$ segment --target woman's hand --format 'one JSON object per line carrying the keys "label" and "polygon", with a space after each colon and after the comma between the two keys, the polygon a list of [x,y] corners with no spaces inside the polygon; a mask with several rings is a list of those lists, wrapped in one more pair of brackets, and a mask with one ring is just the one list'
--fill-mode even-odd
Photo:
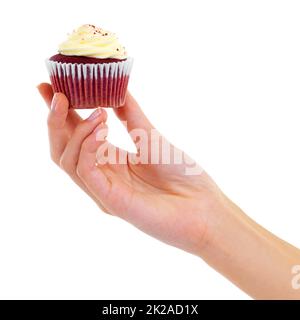
{"label": "woman's hand", "polygon": [[[180,158],[181,151],[168,143],[154,128],[131,95],[127,95],[125,106],[115,110],[117,117],[124,122],[137,147],[137,153],[133,154],[112,146],[106,139],[107,129],[105,122],[107,115],[104,109],[97,109],[87,120],[82,120],[74,110],[70,109],[66,97],[61,93],[53,94],[50,84],[42,84],[37,88],[50,108],[48,122],[51,157],[105,212],[121,217],[145,232],[165,242],[200,256],[209,264],[246,292],[256,298],[271,299],[300,299],[300,291],[296,289],[297,279],[293,273],[300,265],[300,254],[299,250],[270,233],[252,220],[225,196],[207,174],[203,171],[185,155]],[[153,144],[161,145],[160,149],[152,148]],[[174,155],[168,160],[168,154]]]}
{"label": "woman's hand", "polygon": [[[160,136],[146,117],[132,96],[128,93],[125,106],[115,110],[117,116],[126,126],[136,145],[139,155],[130,153],[115,147],[108,143],[105,138],[107,128],[105,124],[107,114],[104,109],[97,109],[87,120],[82,120],[74,110],[70,109],[67,99],[62,93],[57,93],[53,96],[52,87],[48,84],[42,84],[37,87],[50,109],[48,123],[51,157],[98,205],[103,211],[121,217],[145,232],[161,240],[190,252],[198,254],[206,239],[209,225],[216,219],[225,198],[207,174],[203,171],[185,155]],[[155,149],[150,147],[154,142],[163,144],[165,149],[170,150],[172,154],[176,153],[182,161],[177,164],[172,163],[172,155],[168,164],[163,164],[162,155],[162,147]],[[108,149],[117,153],[118,163],[108,163],[104,151]],[[150,160],[158,162],[161,164],[153,164]],[[99,147],[102,152],[99,156]]]}

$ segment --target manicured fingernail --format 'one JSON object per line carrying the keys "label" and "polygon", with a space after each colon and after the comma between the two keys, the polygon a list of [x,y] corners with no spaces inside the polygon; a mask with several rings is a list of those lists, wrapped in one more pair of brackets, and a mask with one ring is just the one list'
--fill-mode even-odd
{"label": "manicured fingernail", "polygon": [[56,93],[55,93],[52,100],[51,105],[51,110],[55,110],[55,109],[57,105],[58,98],[58,94]]}
{"label": "manicured fingernail", "polygon": [[101,108],[97,108],[88,118],[89,121],[91,121],[97,118],[102,112]]}

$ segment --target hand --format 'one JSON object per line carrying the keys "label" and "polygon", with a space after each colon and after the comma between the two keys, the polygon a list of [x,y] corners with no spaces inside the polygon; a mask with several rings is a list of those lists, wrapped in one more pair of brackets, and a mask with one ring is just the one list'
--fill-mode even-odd
{"label": "hand", "polygon": [[[106,140],[107,130],[106,121],[107,115],[104,109],[97,109],[87,120],[82,120],[74,110],[68,108],[68,101],[62,93],[53,94],[51,86],[47,84],[42,84],[37,88],[50,108],[48,123],[51,157],[98,205],[104,211],[122,218],[131,223],[143,231],[165,242],[202,257],[209,264],[246,292],[255,298],[270,299],[299,299],[300,291],[295,289],[298,277],[291,272],[300,266],[300,251],[272,234],[253,221],[225,196],[207,174],[194,164],[194,175],[187,175],[187,166],[185,162],[177,164],[163,164],[164,153],[168,147],[158,150],[149,148],[153,142],[157,142],[153,133],[155,129],[146,117],[132,96],[128,92],[125,106],[115,110],[116,115],[126,126],[136,145],[137,153],[133,154],[113,146]],[[174,155],[181,152],[160,136],[160,145],[169,146]],[[117,158],[110,157],[110,151],[116,151]],[[149,160],[158,158],[161,164],[155,164]],[[184,158],[191,164],[191,160],[185,154]],[[123,161],[108,161],[122,159]]]}
{"label": "hand", "polygon": [[[193,253],[198,253],[208,234],[208,227],[217,217],[215,213],[220,212],[216,208],[222,205],[225,198],[207,174],[194,164],[192,169],[197,169],[196,175],[186,175],[187,166],[184,162],[180,164],[157,164],[137,163],[137,154],[132,154],[111,145],[104,139],[97,139],[97,135],[107,129],[105,122],[107,118],[107,114],[104,109],[97,109],[87,120],[82,120],[74,110],[68,108],[69,104],[66,97],[61,93],[53,94],[51,86],[47,84],[42,84],[37,87],[50,109],[48,123],[51,157],[98,205],[103,211],[123,218],[145,232],[163,241]],[[126,122],[127,128],[133,139],[139,152],[151,145],[151,131],[154,132],[154,128],[132,96],[128,92],[125,106],[115,110],[116,115],[122,122]],[[120,158],[126,159],[124,163],[119,164],[102,163],[103,157],[96,154],[99,147],[103,150],[108,148],[115,149]],[[141,146],[141,141],[133,136],[141,129],[148,141]],[[161,159],[161,155],[150,148],[145,160],[157,157]],[[185,154],[183,159],[188,160],[191,167],[191,160]],[[160,142],[169,143],[160,135]],[[174,146],[170,145],[171,150],[179,152]]]}

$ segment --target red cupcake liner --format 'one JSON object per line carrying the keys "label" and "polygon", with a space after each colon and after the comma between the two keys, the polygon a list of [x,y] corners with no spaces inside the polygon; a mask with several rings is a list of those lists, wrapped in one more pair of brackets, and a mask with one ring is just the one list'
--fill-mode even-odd
{"label": "red cupcake liner", "polygon": [[49,72],[51,82],[54,92],[62,92],[67,96],[71,108],[80,109],[84,109],[100,107],[119,107],[124,105],[129,78],[133,62],[133,58],[127,58],[125,61],[97,64],[89,64],[63,63],[50,60],[46,60],[46,64]]}

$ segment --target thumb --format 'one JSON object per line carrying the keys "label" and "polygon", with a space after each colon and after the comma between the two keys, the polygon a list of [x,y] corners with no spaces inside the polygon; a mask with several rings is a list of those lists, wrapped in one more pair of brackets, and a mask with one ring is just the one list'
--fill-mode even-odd
{"label": "thumb", "polygon": [[127,129],[129,132],[134,129],[143,129],[147,131],[149,131],[155,127],[150,123],[150,122],[133,96],[127,91],[125,103],[123,107],[118,108],[114,108],[114,111],[117,116],[121,121],[126,122]]}

